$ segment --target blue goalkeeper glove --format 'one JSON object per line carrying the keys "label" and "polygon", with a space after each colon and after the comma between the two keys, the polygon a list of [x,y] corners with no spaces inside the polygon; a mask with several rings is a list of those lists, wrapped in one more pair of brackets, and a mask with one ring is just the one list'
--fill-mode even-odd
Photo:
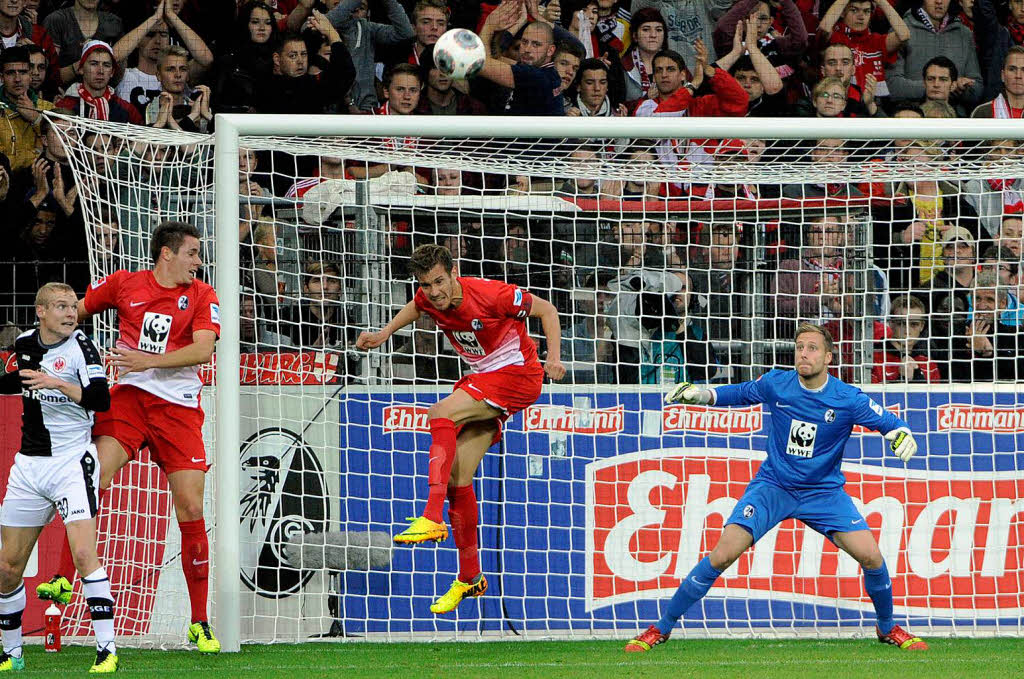
{"label": "blue goalkeeper glove", "polygon": [[691,405],[706,405],[713,404],[715,399],[713,390],[703,386],[694,385],[688,382],[683,382],[678,384],[667,394],[665,399],[666,403],[681,403]]}
{"label": "blue goalkeeper glove", "polygon": [[912,432],[907,428],[901,427],[891,431],[883,436],[890,442],[890,449],[902,462],[907,463],[914,456],[918,449],[918,445],[914,439]]}

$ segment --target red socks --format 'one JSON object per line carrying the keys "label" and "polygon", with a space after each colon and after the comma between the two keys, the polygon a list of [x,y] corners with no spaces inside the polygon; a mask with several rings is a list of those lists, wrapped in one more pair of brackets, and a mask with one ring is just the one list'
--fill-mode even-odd
{"label": "red socks", "polygon": [[191,619],[193,623],[208,620],[207,610],[209,565],[209,546],[203,518],[193,521],[179,522],[182,550],[182,566],[189,594],[191,605]]}
{"label": "red socks", "polygon": [[479,560],[477,531],[478,523],[478,510],[477,499],[472,485],[449,488],[447,496],[449,500],[449,516],[451,523],[454,540],[458,550],[459,568],[458,580],[464,583],[470,583],[481,571]]}
{"label": "red socks", "polygon": [[423,516],[428,519],[437,523],[443,523],[443,506],[449,479],[456,452],[456,429],[453,421],[445,418],[430,419],[430,425],[432,444],[429,450],[429,469],[428,473],[429,493]]}

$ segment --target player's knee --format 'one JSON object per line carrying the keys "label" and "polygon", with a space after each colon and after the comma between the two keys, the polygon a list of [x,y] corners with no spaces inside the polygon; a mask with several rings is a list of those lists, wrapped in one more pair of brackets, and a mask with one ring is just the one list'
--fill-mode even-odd
{"label": "player's knee", "polygon": [[449,404],[445,403],[444,400],[431,405],[428,409],[428,419],[437,419],[446,418],[450,419],[452,414],[452,410]]}
{"label": "player's knee", "polygon": [[742,553],[723,545],[717,545],[709,555],[709,560],[712,566],[719,571],[723,571],[730,567],[739,557]]}
{"label": "player's knee", "polygon": [[179,522],[183,522],[199,520],[204,518],[202,499],[186,498],[176,498],[175,501],[176,514]]}
{"label": "player's knee", "polygon": [[72,560],[77,571],[82,575],[86,575],[94,571],[99,566],[96,551],[90,546],[77,546],[71,550]]}
{"label": "player's knee", "polygon": [[880,568],[884,563],[884,559],[878,547],[859,556],[858,561],[863,568],[873,570]]}
{"label": "player's knee", "polygon": [[0,552],[0,591],[7,592],[11,591],[19,582],[23,571],[23,565],[18,563],[7,554]]}

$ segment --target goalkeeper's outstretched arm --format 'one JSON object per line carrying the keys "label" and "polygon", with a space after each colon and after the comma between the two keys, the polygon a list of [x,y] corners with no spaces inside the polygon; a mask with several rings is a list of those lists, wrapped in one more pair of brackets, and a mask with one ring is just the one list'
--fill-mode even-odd
{"label": "goalkeeper's outstretched arm", "polygon": [[421,314],[414,301],[410,301],[395,315],[383,329],[373,332],[364,331],[357,337],[356,348],[366,350],[376,348],[382,345],[389,337],[402,328],[415,322],[419,319]]}
{"label": "goalkeeper's outstretched arm", "polygon": [[667,394],[665,399],[667,403],[682,403],[692,405],[714,405],[716,401],[716,397],[714,389],[700,385],[694,385],[688,382],[683,382],[678,384],[671,390]]}

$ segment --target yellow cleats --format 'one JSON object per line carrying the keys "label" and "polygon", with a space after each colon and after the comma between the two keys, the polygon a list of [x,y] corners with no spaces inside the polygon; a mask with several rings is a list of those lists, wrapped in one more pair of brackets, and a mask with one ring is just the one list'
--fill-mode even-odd
{"label": "yellow cleats", "polygon": [[431,613],[442,614],[453,611],[463,599],[483,596],[487,589],[487,580],[481,573],[473,582],[468,584],[457,580],[453,582],[448,592],[436,600],[430,607]]}
{"label": "yellow cleats", "polygon": [[90,668],[89,673],[113,673],[117,671],[118,665],[118,656],[105,649],[97,651],[97,657],[94,665]]}
{"label": "yellow cleats", "polygon": [[442,542],[448,538],[448,527],[443,523],[438,523],[421,516],[407,519],[411,525],[392,539],[398,544],[418,544],[429,541]]}
{"label": "yellow cleats", "polygon": [[202,653],[219,653],[221,649],[220,642],[216,639],[208,622],[202,621],[191,624],[188,630],[188,641],[197,644],[198,650]]}

